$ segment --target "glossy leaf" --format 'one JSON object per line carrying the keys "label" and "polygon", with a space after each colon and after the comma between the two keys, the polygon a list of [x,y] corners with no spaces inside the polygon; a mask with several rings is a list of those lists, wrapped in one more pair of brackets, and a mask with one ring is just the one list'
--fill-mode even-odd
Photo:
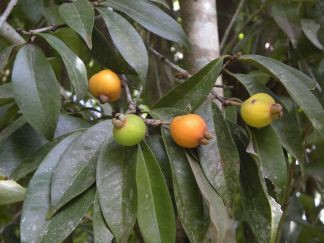
{"label": "glossy leaf", "polygon": [[262,168],[262,171],[265,177],[272,181],[272,182],[275,187],[278,194],[283,192],[287,186],[288,180],[286,162],[282,147],[278,138],[271,127],[267,125],[267,127],[260,129],[252,129],[253,137],[253,142],[256,153],[257,151],[257,156]]}
{"label": "glossy leaf", "polygon": [[171,107],[161,107],[163,108],[158,108],[150,110],[149,113],[153,118],[162,120],[167,121],[171,121],[175,116],[187,114],[189,113],[183,110]]}
{"label": "glossy leaf", "polygon": [[320,25],[316,23],[313,19],[302,19],[301,22],[302,29],[305,34],[307,37],[318,49],[323,50],[324,50],[324,49],[323,45],[319,42],[317,35]]}
{"label": "glossy leaf", "polygon": [[271,92],[268,88],[259,82],[258,82],[249,76],[244,74],[230,74],[234,77],[246,88],[250,95],[261,92],[267,93],[275,99],[277,103],[281,103],[283,108],[283,116],[279,119],[274,121],[271,125],[275,132],[278,137],[279,137],[284,148],[303,164],[304,158],[304,152],[302,139],[298,124],[296,118],[290,113],[289,113],[284,104],[279,101],[275,94]]}
{"label": "glossy leaf", "polygon": [[[1,49],[0,56],[0,72],[2,72],[2,71],[6,66],[13,49],[16,46],[14,45],[7,47],[2,50]],[[1,94],[0,96],[1,98]]]}
{"label": "glossy leaf", "polygon": [[133,19],[140,24],[145,28],[154,33],[166,39],[183,44],[187,42],[185,34],[180,25],[172,18],[165,13],[159,8],[152,3],[146,0],[132,1],[134,0],[107,0],[103,3],[115,9],[124,13]]}
{"label": "glossy leaf", "polygon": [[242,61],[247,61],[257,66],[260,66],[265,69],[282,83],[285,87],[292,98],[297,104],[303,110],[315,129],[317,130],[322,137],[324,137],[324,110],[322,106],[317,99],[308,89],[305,83],[305,78],[304,80],[305,75],[294,69],[272,59],[266,57],[255,55],[244,55],[238,59]]}
{"label": "glossy leaf", "polygon": [[0,147],[0,174],[2,174],[9,177],[11,174],[24,159],[32,154],[36,151],[42,146],[48,142],[32,127],[28,124],[25,124],[11,135]]}
{"label": "glossy leaf", "polygon": [[152,152],[146,144],[142,143],[138,150],[137,158],[136,179],[138,200],[137,207],[137,217],[140,229],[142,233],[145,242],[157,242],[161,243],[163,242],[167,243],[171,242],[175,242],[176,230],[174,213],[172,204],[167,185],[157,161]]}
{"label": "glossy leaf", "polygon": [[13,92],[12,89],[12,85],[11,83],[8,83],[0,85],[0,99],[10,99],[14,98]]}
{"label": "glossy leaf", "polygon": [[116,144],[112,138],[107,137],[107,140],[102,147],[98,162],[96,183],[102,212],[106,222],[111,230],[117,241],[118,242],[126,242],[132,232],[136,219],[136,203],[137,199],[136,194],[136,184],[135,180],[136,160],[137,146],[128,147],[124,147]]}
{"label": "glossy leaf", "polygon": [[199,188],[204,198],[206,199],[209,210],[210,218],[212,223],[216,229],[215,242],[225,242],[227,238],[230,233],[230,228],[234,226],[233,224],[233,220],[230,219],[225,206],[222,199],[213,188],[206,178],[204,173],[199,165],[197,161],[195,161],[187,152],[187,157],[195,178]]}
{"label": "glossy leaf", "polygon": [[150,0],[150,1],[158,3],[167,8],[170,9],[170,7],[168,3],[164,0]]}
{"label": "glossy leaf", "polygon": [[8,137],[12,135],[14,132],[25,124],[26,124],[26,119],[25,121],[24,117],[20,117],[0,132],[0,145],[2,145]]}
{"label": "glossy leaf", "polygon": [[26,188],[23,187],[14,181],[12,180],[0,180],[0,205],[10,204],[18,202],[23,201],[26,193]]}
{"label": "glossy leaf", "polygon": [[46,238],[52,242],[60,242],[69,235],[81,220],[84,214],[88,209],[93,199],[93,189],[86,193],[80,198],[67,207],[50,220],[46,220],[45,216],[49,207],[50,201],[50,186],[52,174],[60,158],[66,149],[74,140],[78,135],[77,133],[66,138],[53,149],[46,157],[43,162],[34,175],[28,186],[26,197],[23,207],[20,228],[21,242],[50,242],[45,240]]}
{"label": "glossy leaf", "polygon": [[206,230],[202,197],[196,182],[194,176],[188,163],[184,149],[177,146],[173,141],[168,132],[163,129],[162,132],[162,136],[166,149],[169,159],[172,170],[173,184],[174,195],[178,213],[182,225],[185,231],[191,242],[201,242],[204,237]]}
{"label": "glossy leaf", "polygon": [[164,107],[174,107],[178,109],[182,109],[189,112],[197,109],[203,102],[207,96],[210,92],[214,84],[222,69],[223,59],[225,58],[221,57],[211,62],[190,78],[173,89],[158,101],[153,107],[153,109]]}
{"label": "glossy leaf", "polygon": [[90,127],[90,124],[84,120],[78,118],[63,114],[61,114],[58,121],[57,128],[55,132],[55,138],[57,138],[61,136],[78,130],[81,129]]}
{"label": "glossy leaf", "polygon": [[77,56],[58,38],[52,35],[44,33],[38,34],[47,41],[60,55],[64,63],[70,80],[74,90],[77,96],[77,100],[83,98],[87,91],[88,82],[87,75],[87,71],[85,66],[82,60]]}
{"label": "glossy leaf", "polygon": [[121,16],[114,12],[105,8],[98,8],[98,12],[99,11],[107,27],[113,42],[123,57],[128,63],[130,66],[134,68],[141,78],[145,79],[147,74],[148,68],[148,57],[146,48],[144,43],[140,35],[130,23],[125,19]]}
{"label": "glossy leaf", "polygon": [[[24,117],[32,126],[49,140],[53,138],[57,124],[60,108],[60,100],[59,87],[53,70],[42,51],[38,47],[28,44],[20,49],[16,57],[14,64],[12,76],[12,87],[16,101]],[[49,89],[52,92],[48,92]]]}
{"label": "glossy leaf", "polygon": [[114,237],[108,228],[102,214],[98,197],[98,194],[96,194],[96,196],[93,209],[93,225],[94,239],[94,243],[105,243],[112,242],[112,241]]}
{"label": "glossy leaf", "polygon": [[71,3],[64,3],[60,6],[59,11],[61,16],[64,20],[66,24],[81,36],[85,41],[87,45],[91,50],[92,46],[92,32],[94,24],[94,9],[92,4],[87,0],[78,0]]}
{"label": "glossy leaf", "polygon": [[96,174],[96,168],[98,157],[102,143],[104,142],[105,138],[110,136],[112,129],[111,121],[103,121],[93,126],[81,134],[68,148],[60,159],[53,173],[51,187],[51,204],[48,216],[51,217],[56,213],[58,209],[91,186],[95,182]]}
{"label": "glossy leaf", "polygon": [[225,204],[230,210],[233,209],[234,200],[238,192],[239,176],[239,156],[227,124],[222,113],[216,105],[214,103],[210,104],[207,104],[201,107],[197,112],[202,115],[209,129],[214,135],[214,137],[209,144],[205,146],[201,146],[198,148],[199,156],[202,168],[208,180],[222,198]]}

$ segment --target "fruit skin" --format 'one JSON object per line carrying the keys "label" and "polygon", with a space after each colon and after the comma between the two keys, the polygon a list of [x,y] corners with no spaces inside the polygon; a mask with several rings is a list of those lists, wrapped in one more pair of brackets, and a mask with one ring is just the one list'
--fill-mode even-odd
{"label": "fruit skin", "polygon": [[120,98],[121,92],[121,81],[117,74],[109,69],[105,69],[93,75],[89,80],[89,85],[88,83],[89,90],[94,97],[100,98],[101,95],[106,96],[109,98],[109,102],[113,102],[118,100]]}
{"label": "fruit skin", "polygon": [[195,114],[187,114],[189,115],[184,115],[175,117],[172,121],[170,127],[170,132],[173,139],[179,146],[187,148],[194,148],[201,144],[201,140],[205,139],[205,135],[207,131],[208,133],[208,128],[205,122],[199,115]]}
{"label": "fruit skin", "polygon": [[121,145],[127,146],[131,146],[135,145],[139,143],[144,139],[147,129],[147,128],[143,119],[136,115],[132,114],[127,114],[129,115],[125,115],[123,123],[122,127],[118,127],[114,125],[113,132],[113,136],[116,142]]}
{"label": "fruit skin", "polygon": [[[264,127],[272,123],[273,119],[275,118],[275,114],[273,113],[272,108],[277,106],[282,107],[278,104],[276,104],[274,99],[269,95],[265,93],[257,93],[242,103],[240,111],[242,119],[251,127],[260,128]],[[279,115],[282,114],[281,110]]]}

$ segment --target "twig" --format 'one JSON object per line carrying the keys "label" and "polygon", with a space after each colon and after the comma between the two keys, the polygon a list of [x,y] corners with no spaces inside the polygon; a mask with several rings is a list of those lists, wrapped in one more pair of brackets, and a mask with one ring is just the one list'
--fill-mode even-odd
{"label": "twig", "polygon": [[20,29],[17,29],[17,32],[24,33],[22,34],[29,35],[33,35],[37,33],[48,32],[46,31],[51,31],[55,32],[57,29],[62,28],[68,26],[65,24],[62,24],[58,25],[52,25],[45,27],[37,29],[29,30],[28,31]]}
{"label": "twig", "polygon": [[149,126],[157,126],[166,125],[170,125],[170,122],[162,121],[163,120],[149,119],[145,119],[145,124]]}
{"label": "twig", "polygon": [[13,27],[6,22],[5,21],[2,25],[2,26],[0,29],[0,36],[2,36],[8,40],[12,43],[17,45],[21,45],[25,43],[26,43],[25,39],[18,33],[16,31]]}
{"label": "twig", "polygon": [[124,87],[128,103],[128,106],[130,113],[136,113],[136,105],[132,98],[129,87],[127,83],[127,79],[125,75],[121,75],[123,87]]}
{"label": "twig", "polygon": [[152,47],[148,47],[149,51],[150,51],[155,55],[162,61],[166,63],[169,67],[178,72],[179,72],[180,75],[179,76],[186,78],[188,78],[192,76],[188,71],[180,67],[172,62],[163,55],[153,48]]}
{"label": "twig", "polygon": [[225,32],[220,44],[220,50],[222,50],[227,40],[231,30],[238,16],[238,15],[242,9],[244,4],[245,0],[241,0],[231,20]]}
{"label": "twig", "polygon": [[17,0],[11,0],[8,4],[5,10],[0,18],[0,30],[3,24],[7,19],[14,7],[17,3]]}
{"label": "twig", "polygon": [[242,105],[242,101],[240,99],[236,98],[226,98],[219,95],[213,91],[212,90],[212,94],[215,98],[216,99],[221,103],[223,107],[232,106],[240,106]]}

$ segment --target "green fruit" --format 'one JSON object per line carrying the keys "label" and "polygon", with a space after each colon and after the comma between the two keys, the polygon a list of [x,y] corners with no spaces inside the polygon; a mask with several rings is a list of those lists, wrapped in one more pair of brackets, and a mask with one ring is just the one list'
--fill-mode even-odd
{"label": "green fruit", "polygon": [[119,119],[116,120],[116,117],[113,121],[114,126],[113,131],[113,136],[116,142],[121,145],[127,146],[131,146],[135,145],[139,143],[144,139],[147,129],[145,123],[142,118],[136,115],[132,114],[127,114],[129,115],[121,115]]}

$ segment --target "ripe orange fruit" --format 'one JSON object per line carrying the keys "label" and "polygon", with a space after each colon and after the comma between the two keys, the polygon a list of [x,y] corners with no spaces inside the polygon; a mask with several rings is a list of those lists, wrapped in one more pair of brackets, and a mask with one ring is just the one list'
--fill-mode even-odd
{"label": "ripe orange fruit", "polygon": [[89,90],[93,96],[97,97],[100,101],[104,103],[110,101],[108,102],[113,102],[119,99],[121,94],[121,81],[117,74],[111,70],[105,69],[93,75],[89,80],[89,85],[88,83]]}
{"label": "ripe orange fruit", "polygon": [[184,115],[175,117],[172,121],[170,127],[170,132],[173,139],[178,145],[187,148],[192,148],[196,147],[201,144],[207,144],[208,140],[212,138],[212,135],[208,132],[208,128],[205,122],[199,115],[195,114]]}

